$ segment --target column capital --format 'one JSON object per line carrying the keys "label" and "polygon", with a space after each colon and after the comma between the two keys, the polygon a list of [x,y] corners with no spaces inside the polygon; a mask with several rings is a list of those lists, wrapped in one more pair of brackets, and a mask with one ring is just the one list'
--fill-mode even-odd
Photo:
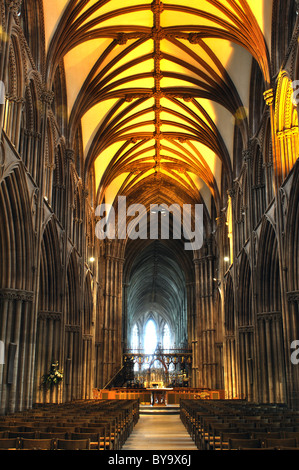
{"label": "column capital", "polygon": [[228,189],[227,192],[228,196],[232,197],[230,198],[233,199],[234,199],[236,195],[236,191],[235,187],[232,187]]}
{"label": "column capital", "polygon": [[75,157],[74,159],[75,153],[73,149],[68,149],[70,148],[66,149],[66,159],[69,161],[74,163],[75,159]]}
{"label": "column capital", "polygon": [[252,157],[252,150],[250,149],[246,149],[244,150],[243,150],[242,154],[244,162],[246,162],[251,161]]}
{"label": "column capital", "polygon": [[6,0],[6,5],[10,11],[14,12],[12,13],[17,13],[22,4],[22,0]]}
{"label": "column capital", "polygon": [[226,222],[226,218],[225,213],[222,213],[220,216],[215,219],[216,221],[217,227],[222,227]]}
{"label": "column capital", "polygon": [[54,99],[54,92],[50,91],[51,90],[43,89],[41,93],[41,101],[45,103],[46,104],[51,105]]}

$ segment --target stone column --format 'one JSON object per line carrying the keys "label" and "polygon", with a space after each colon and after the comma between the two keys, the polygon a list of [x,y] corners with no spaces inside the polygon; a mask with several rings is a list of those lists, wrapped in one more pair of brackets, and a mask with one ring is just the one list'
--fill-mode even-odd
{"label": "stone column", "polygon": [[194,259],[195,279],[195,298],[194,321],[194,328],[193,351],[193,369],[194,379],[193,377],[195,387],[201,387],[203,383],[204,377],[203,379],[202,356],[202,335],[200,321],[200,316],[202,311],[201,300],[201,286],[200,288],[201,280],[201,274],[200,259]]}
{"label": "stone column", "polygon": [[102,386],[104,386],[112,379],[114,375],[122,366],[122,339],[123,335],[122,328],[122,309],[123,305],[122,292],[123,282],[122,277],[124,260],[115,255],[115,248],[110,240],[105,240],[103,244],[103,252],[101,257],[103,282],[103,324],[102,328],[103,360]]}
{"label": "stone column", "polygon": [[0,298],[2,305],[0,321],[1,327],[1,341],[3,341],[5,346],[5,364],[1,366],[1,413],[9,412],[12,413],[21,409],[23,405],[24,397],[24,386],[26,366],[27,362],[30,361],[30,349],[28,354],[26,348],[27,343],[34,340],[24,330],[27,325],[28,302],[32,303],[34,293],[21,290],[8,288],[0,290]]}
{"label": "stone column", "polygon": [[190,387],[196,387],[198,373],[197,372],[198,369],[195,366],[195,360],[197,344],[196,325],[196,316],[195,297],[194,299],[195,293],[195,282],[186,283],[187,299],[187,314],[188,342],[188,346],[192,351],[191,379]]}

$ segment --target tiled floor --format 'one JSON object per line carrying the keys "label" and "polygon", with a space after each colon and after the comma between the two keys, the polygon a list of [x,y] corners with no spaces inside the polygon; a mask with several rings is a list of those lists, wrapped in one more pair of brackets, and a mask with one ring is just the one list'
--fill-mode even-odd
{"label": "tiled floor", "polygon": [[132,433],[123,447],[122,450],[187,450],[191,451],[197,449],[182,423],[179,414],[147,415],[141,414],[139,420]]}

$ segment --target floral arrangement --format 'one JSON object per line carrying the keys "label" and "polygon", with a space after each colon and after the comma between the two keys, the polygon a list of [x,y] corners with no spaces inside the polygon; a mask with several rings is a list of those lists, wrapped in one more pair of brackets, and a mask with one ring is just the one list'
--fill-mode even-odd
{"label": "floral arrangement", "polygon": [[48,389],[61,383],[63,379],[63,373],[60,369],[59,371],[59,366],[58,361],[56,362],[51,364],[50,370],[48,374],[43,375],[42,380],[42,388]]}

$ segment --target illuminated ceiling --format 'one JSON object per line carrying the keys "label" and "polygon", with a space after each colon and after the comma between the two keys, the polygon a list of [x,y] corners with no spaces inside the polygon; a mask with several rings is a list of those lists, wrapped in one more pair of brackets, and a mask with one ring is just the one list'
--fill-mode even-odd
{"label": "illuminated ceiling", "polygon": [[63,59],[65,70],[69,124],[69,147],[71,147],[78,127],[82,128],[86,179],[90,170],[94,165],[97,190],[97,202],[111,203],[118,194],[127,195],[147,185],[172,188],[172,194],[188,194],[193,201],[204,201],[207,211],[211,213],[212,201],[218,214],[220,213],[223,174],[229,188],[233,177],[233,152],[235,125],[238,125],[245,146],[248,138],[248,120],[249,96],[252,56],[256,59],[262,71],[266,87],[269,83],[269,63],[272,9],[272,0],[163,0],[122,0],[44,0],[45,34],[47,53],[47,82],[53,80],[56,64]]}

